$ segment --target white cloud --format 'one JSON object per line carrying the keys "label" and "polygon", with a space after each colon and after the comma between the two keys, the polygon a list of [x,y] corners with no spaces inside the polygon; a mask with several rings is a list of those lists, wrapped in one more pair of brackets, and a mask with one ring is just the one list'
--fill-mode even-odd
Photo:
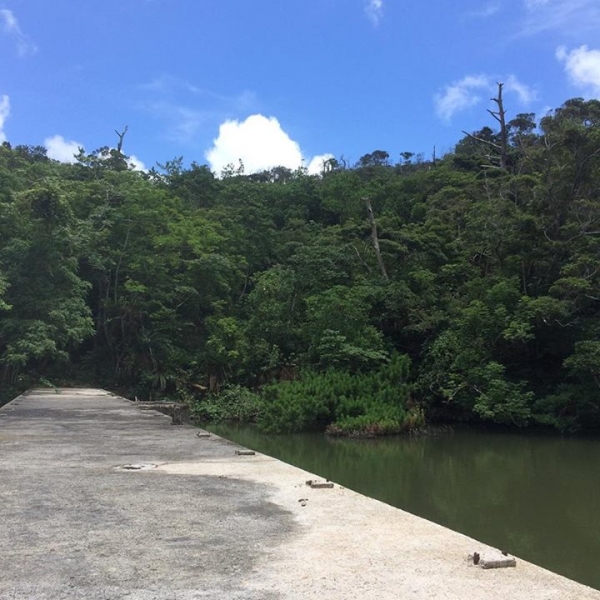
{"label": "white cloud", "polygon": [[523,104],[529,104],[538,99],[538,94],[536,90],[519,81],[514,75],[509,75],[506,79],[504,89],[507,92],[516,94],[520,103]]}
{"label": "white cloud", "polygon": [[148,170],[145,164],[139,158],[134,155],[128,156],[129,160],[129,164],[132,169],[139,171],[146,171]]}
{"label": "white cloud", "polygon": [[163,94],[172,94],[179,91],[188,92],[194,94],[198,94],[203,93],[201,89],[195,85],[185,80],[167,74],[163,74],[156,77],[149,83],[138,86],[143,90]]}
{"label": "white cloud", "polygon": [[[238,165],[239,161],[243,162],[246,173],[258,172],[279,166],[287,167],[294,170],[304,166],[305,160],[298,143],[290,138],[275,117],[266,117],[260,114],[253,114],[243,121],[227,120],[220,125],[218,137],[213,141],[213,147],[204,154],[214,172],[219,173],[229,165]],[[321,163],[332,155],[321,155],[308,160],[308,168],[310,172],[320,172]]]}
{"label": "white cloud", "polygon": [[467,17],[482,18],[488,18],[500,12],[501,8],[501,4],[497,1],[492,1],[494,2],[489,2],[477,10],[472,11],[466,14]]}
{"label": "white cloud", "polygon": [[576,86],[588,90],[595,96],[600,97],[600,50],[589,49],[585,44],[580,47],[568,52],[564,46],[557,49],[556,54],[557,59],[564,64],[565,70],[570,81]]}
{"label": "white cloud", "polygon": [[190,81],[162,73],[148,83],[138,86],[144,97],[140,107],[164,124],[163,136],[167,139],[183,144],[193,144],[198,132],[218,124],[231,115],[254,112],[257,101],[255,93],[250,90],[244,90],[236,95],[226,95],[201,87]]}
{"label": "white cloud", "polygon": [[190,143],[194,138],[198,131],[210,121],[213,116],[212,111],[199,110],[185,106],[169,100],[160,100],[160,101],[145,103],[144,107],[146,111],[165,124],[165,129],[164,134],[167,139],[184,144]]}
{"label": "white cloud", "polygon": [[600,24],[600,5],[597,0],[523,0],[523,4],[526,14],[520,29],[520,35],[533,35],[552,30],[558,31],[570,36],[579,35],[586,31],[595,30]]}
{"label": "white cloud", "polygon": [[167,74],[163,74],[156,77],[148,83],[140,85],[139,88],[145,92],[150,92],[165,98],[171,99],[182,96],[190,96],[201,97],[206,100],[214,102],[234,110],[251,110],[256,101],[256,94],[250,90],[244,90],[240,93],[233,96],[223,95],[206,88],[201,87],[189,81]]}
{"label": "white cloud", "polygon": [[11,11],[7,9],[0,9],[0,19],[2,22],[4,31],[10,33],[20,33],[20,30],[17,19]]}
{"label": "white cloud", "polygon": [[[47,151],[47,156],[52,159],[64,163],[76,163],[75,155],[79,154],[80,149],[85,149],[82,143],[73,140],[69,141],[65,140],[63,136],[59,135],[55,135],[44,140],[44,145]],[[143,162],[133,154],[128,159],[129,166],[135,170],[142,171],[147,171],[147,168]]]}
{"label": "white cloud", "polygon": [[519,104],[528,104],[537,99],[537,92],[533,89],[520,81],[512,74],[504,78],[494,78],[487,75],[467,76],[459,81],[445,87],[443,92],[434,95],[434,103],[437,116],[448,123],[454,115],[470,108],[480,103],[483,99],[481,94],[487,94],[489,99],[497,95],[497,81],[504,82],[504,92],[516,94]]}
{"label": "white cloud", "polygon": [[241,158],[247,172],[254,172],[278,166],[282,166],[293,169],[297,168],[302,162],[302,155],[298,143],[292,140],[282,128],[278,120],[274,117],[268,118],[259,114],[249,116],[245,121],[228,120],[220,125],[218,137],[214,141],[213,148],[206,153],[206,157],[214,171],[219,172],[229,164],[237,164]]}
{"label": "white cloud", "polygon": [[45,139],[44,144],[47,150],[47,156],[52,159],[65,163],[76,163],[75,155],[79,154],[79,150],[84,145],[76,141],[66,141],[62,135],[55,135]]}
{"label": "white cloud", "polygon": [[434,96],[434,100],[436,113],[441,119],[447,122],[457,113],[473,106],[477,104],[481,99],[477,92],[479,90],[484,90],[489,88],[489,79],[484,76],[481,75],[477,76],[466,76],[461,80],[451,85],[447,85],[442,93],[439,93]]}
{"label": "white cloud", "polygon": [[318,155],[314,156],[310,161],[307,166],[307,170],[309,175],[319,175],[323,172],[324,168],[324,164],[329,160],[334,158],[334,154],[327,153],[326,154]]}
{"label": "white cloud", "polygon": [[0,9],[0,26],[3,33],[14,39],[17,47],[18,56],[22,57],[35,54],[37,51],[37,47],[22,31],[18,22],[18,21],[13,12],[7,9]]}
{"label": "white cloud", "polygon": [[366,0],[365,11],[367,16],[374,26],[378,25],[383,15],[383,0]]}
{"label": "white cloud", "polygon": [[[46,139],[44,142],[47,152],[48,157],[63,163],[76,163],[75,155],[79,154],[79,150],[83,148],[83,144],[76,141],[67,141],[60,135],[56,135]],[[146,166],[135,154],[128,157],[128,164],[132,169],[140,171],[148,171]]]}
{"label": "white cloud", "polygon": [[552,1],[550,0],[524,0],[525,7],[529,10],[535,10],[547,5]]}
{"label": "white cloud", "polygon": [[10,100],[8,95],[2,95],[0,98],[0,143],[6,142],[6,136],[4,132],[4,126],[7,119],[10,114]]}

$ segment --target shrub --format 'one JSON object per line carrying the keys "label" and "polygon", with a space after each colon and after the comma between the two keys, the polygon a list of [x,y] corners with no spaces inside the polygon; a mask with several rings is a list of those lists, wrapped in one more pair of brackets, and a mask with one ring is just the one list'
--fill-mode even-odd
{"label": "shrub", "polygon": [[411,405],[410,393],[411,387],[406,383],[410,365],[408,357],[395,353],[388,364],[375,371],[359,373],[335,370],[321,372],[305,371],[299,380],[270,385],[263,392],[263,408],[258,422],[262,429],[269,432],[290,432],[306,430],[322,430],[334,435],[379,435],[400,433],[425,426],[423,412],[417,407]]}
{"label": "shrub", "polygon": [[201,400],[192,405],[192,419],[198,421],[237,421],[252,422],[256,420],[261,410],[261,402],[260,398],[257,394],[246,388],[238,385],[229,385],[222,388],[219,394],[210,394]]}

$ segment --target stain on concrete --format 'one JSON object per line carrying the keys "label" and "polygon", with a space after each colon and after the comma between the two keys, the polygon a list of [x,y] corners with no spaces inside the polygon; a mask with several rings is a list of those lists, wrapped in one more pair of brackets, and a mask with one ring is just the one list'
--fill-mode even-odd
{"label": "stain on concrete", "polygon": [[221,439],[202,445],[191,427],[173,428],[168,421],[147,421],[134,406],[108,395],[89,401],[85,395],[57,395],[31,394],[14,409],[10,425],[3,422],[0,439],[0,505],[2,573],[0,580],[0,598],[13,600],[79,599],[186,600],[190,598],[253,598],[255,593],[245,589],[244,582],[260,562],[296,529],[292,514],[271,502],[269,487],[255,482],[215,476],[176,475],[151,470],[133,473],[114,470],[115,463],[129,464],[153,462],[202,461],[232,453],[234,446]]}

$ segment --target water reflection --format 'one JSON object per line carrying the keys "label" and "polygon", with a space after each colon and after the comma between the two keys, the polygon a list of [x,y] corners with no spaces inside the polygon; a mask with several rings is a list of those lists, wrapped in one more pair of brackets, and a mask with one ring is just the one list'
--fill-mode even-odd
{"label": "water reflection", "polygon": [[406,437],[369,440],[332,439],[318,434],[306,434],[279,436],[265,435],[250,427],[210,426],[213,431],[236,442],[337,482],[344,486],[449,527],[583,583],[600,589],[600,570],[597,566],[597,558],[600,554],[600,482],[599,469],[600,441],[502,433],[485,433],[466,430],[433,437],[411,438]]}

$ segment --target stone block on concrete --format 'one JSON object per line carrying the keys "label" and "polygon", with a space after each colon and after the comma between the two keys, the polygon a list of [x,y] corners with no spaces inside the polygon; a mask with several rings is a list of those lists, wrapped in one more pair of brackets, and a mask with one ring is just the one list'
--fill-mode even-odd
{"label": "stone block on concrete", "polygon": [[497,552],[488,552],[481,554],[478,565],[483,569],[492,569],[512,567],[516,567],[516,559],[512,556],[503,553],[499,551]]}

